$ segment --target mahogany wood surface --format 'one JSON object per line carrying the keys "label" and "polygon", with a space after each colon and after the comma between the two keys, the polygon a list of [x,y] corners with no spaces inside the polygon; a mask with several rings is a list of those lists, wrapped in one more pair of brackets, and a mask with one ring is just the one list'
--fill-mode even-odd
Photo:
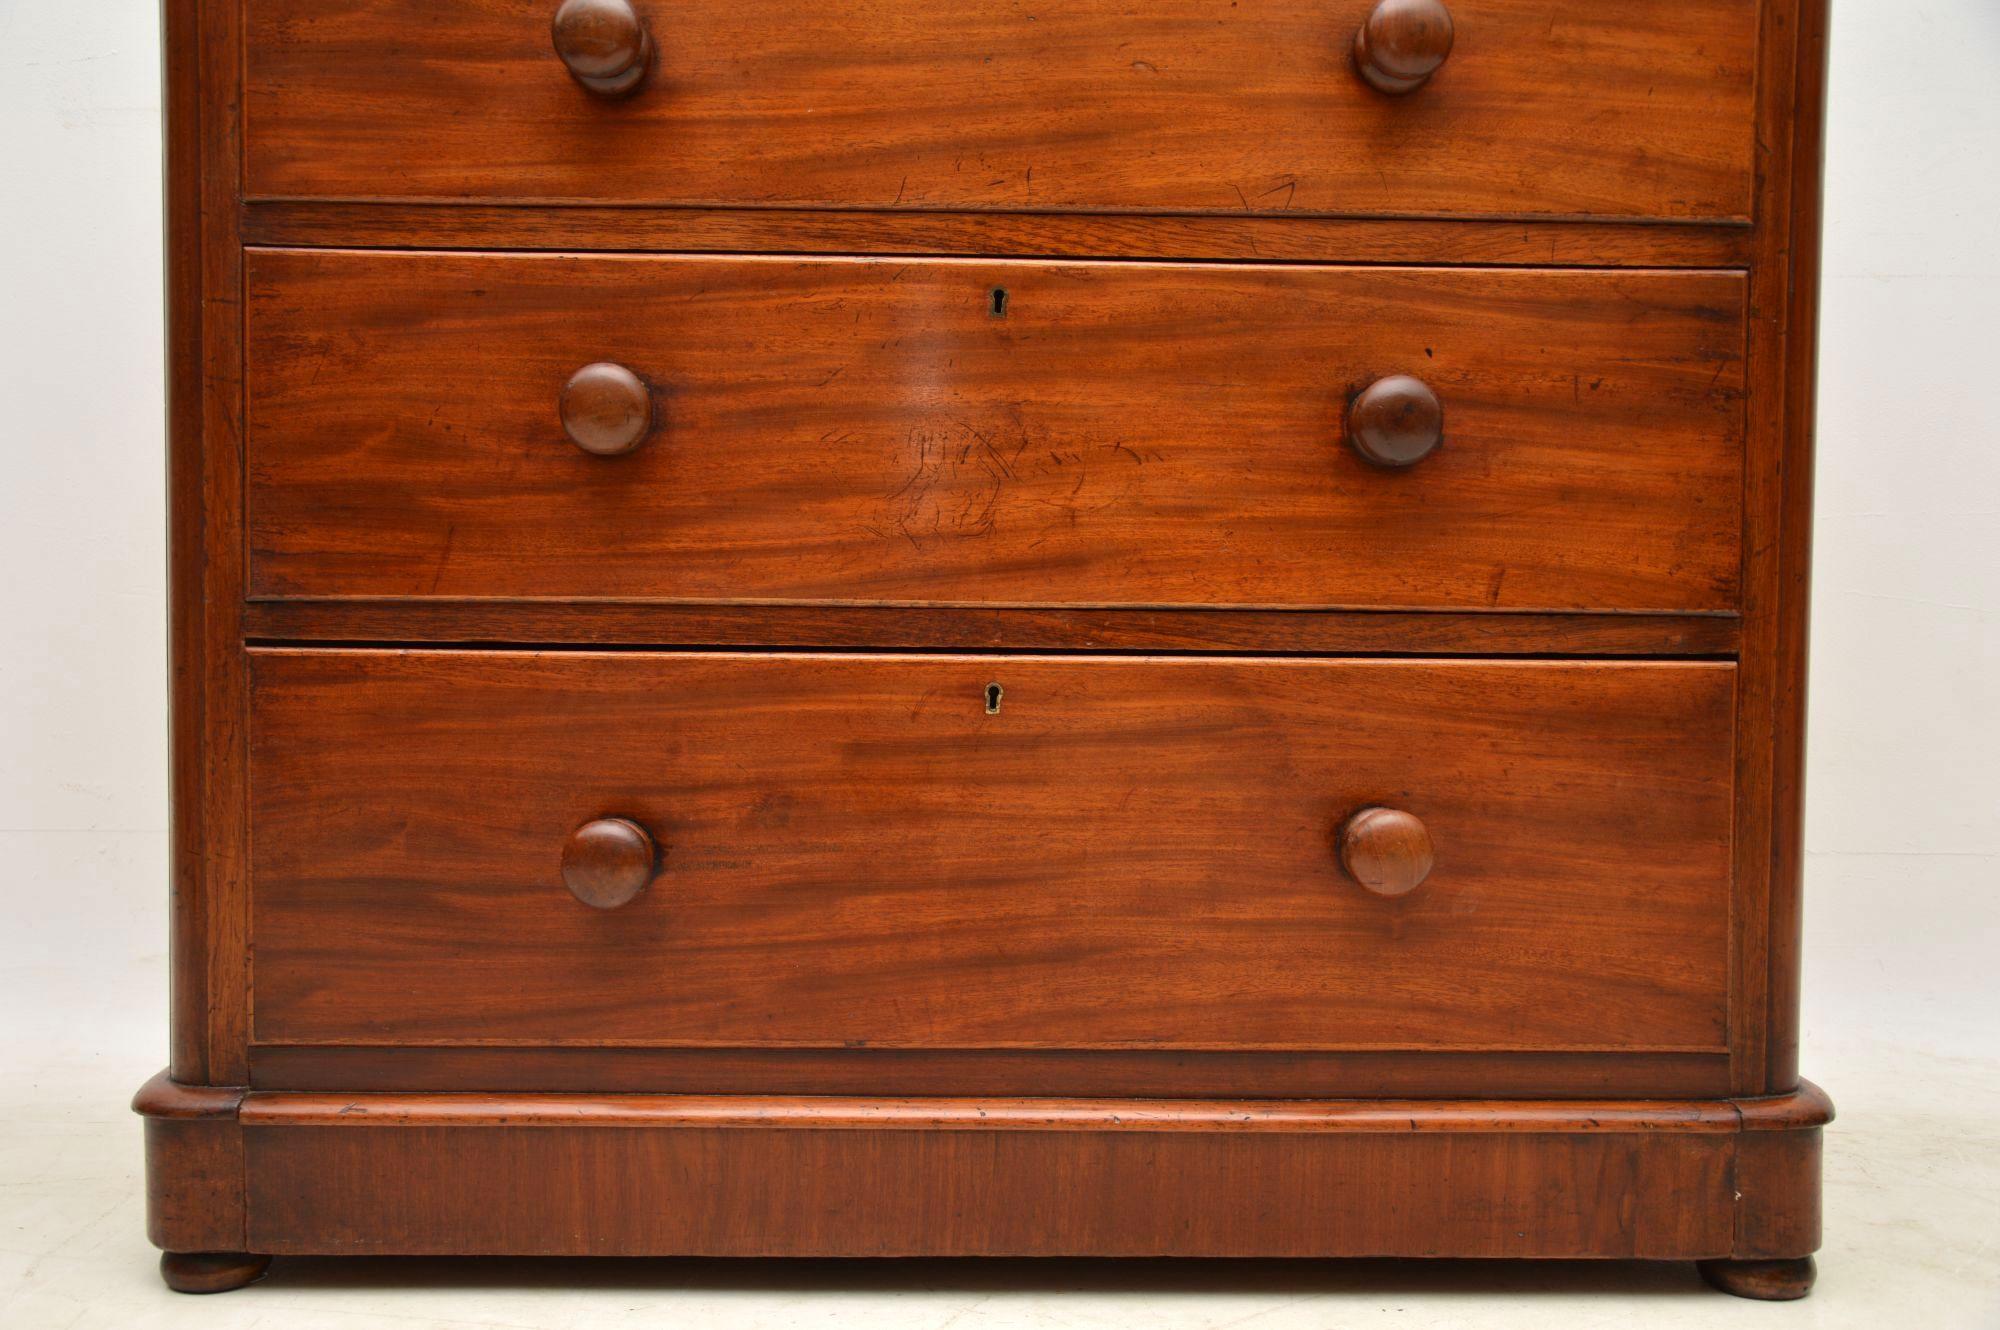
{"label": "mahogany wood surface", "polygon": [[1578,1098],[1722,1096],[1728,1092],[1728,1058],[1720,1052],[1693,1053],[1382,1051],[1303,1052],[1028,1049],[738,1049],[560,1046],[351,1046],[259,1044],[251,1049],[251,1085],[274,1090],[663,1093],[1035,1096],[1109,1094],[1161,1099],[1239,1095],[1309,1098],[1524,1096]]}
{"label": "mahogany wood surface", "polygon": [[1806,1297],[1817,1277],[1816,1263],[1810,1255],[1789,1259],[1763,1260],[1712,1259],[1699,1262],[1699,1269],[1704,1279],[1717,1289],[1744,1298],[1771,1301],[1788,1301]]}
{"label": "mahogany wood surface", "polygon": [[[249,586],[256,596],[620,597],[718,601],[1260,605],[1721,611],[1737,602],[1741,487],[1743,280],[1736,274],[1298,268],[743,258],[544,257],[252,251],[248,278]],[[557,425],[557,399],[578,365],[610,359],[657,387],[656,437],[629,456],[605,459],[571,448]],[[1347,399],[1384,375],[1416,369],[1443,400],[1444,445],[1402,470],[1375,467],[1343,442]]]}
{"label": "mahogany wood surface", "polygon": [[1350,400],[1345,433],[1349,443],[1367,460],[1380,466],[1396,468],[1411,466],[1429,456],[1443,441],[1444,429],[1443,408],[1433,388],[1412,375],[1390,375],[1369,384]]}
{"label": "mahogany wood surface", "polygon": [[367,1095],[255,1092],[245,1096],[236,1119],[245,1127],[329,1127],[372,1130],[441,1126],[670,1130],[685,1127],[879,1133],[890,1131],[1172,1134],[1205,1133],[1226,1125],[1246,1134],[1543,1134],[1555,1132],[1576,1136],[1632,1131],[1737,1134],[1748,1130],[1743,1113],[1729,1100],[1613,1102],[1401,1100],[1346,1101],[1226,1100],[1151,1101],[1085,1098],[846,1098],[835,1096],[769,1097],[677,1095]]}
{"label": "mahogany wood surface", "polygon": [[652,68],[656,51],[650,31],[630,0],[562,0],[556,9],[551,28],[552,43],[557,54],[579,85],[590,93],[609,98],[629,96],[639,90]]}
{"label": "mahogany wood surface", "polygon": [[640,445],[653,430],[656,412],[651,387],[624,365],[596,361],[579,369],[566,383],[558,399],[558,414],[565,433],[575,445],[593,456],[619,456]]}
{"label": "mahogany wood surface", "polygon": [[1454,25],[1449,8],[1440,0],[1378,0],[1354,38],[1354,59],[1358,71],[1371,86],[1385,94],[1402,95],[1420,88],[1443,64],[1454,44]]}
{"label": "mahogany wood surface", "polygon": [[166,390],[168,459],[170,708],[173,739],[170,771],[171,1073],[189,1084],[240,1085],[247,1078],[249,947],[241,729],[243,710],[242,343],[241,165],[240,72],[243,57],[240,8],[208,0],[164,0],[162,25],[166,167],[165,287],[169,360]]}
{"label": "mahogany wood surface", "polygon": [[[1724,1044],[1730,666],[1384,662],[258,650],[250,743],[258,1039],[284,1043],[553,1043],[937,1047],[1716,1049]],[[669,848],[654,886],[614,912],[581,908],[558,874],[571,828],[605,815],[632,819]],[[1423,890],[1393,901],[1361,889],[1338,868],[1335,833],[1355,810],[1383,802],[1420,814],[1437,845],[1437,866]],[[1005,687],[998,715],[983,705],[991,682]]]}
{"label": "mahogany wood surface", "polygon": [[252,602],[243,608],[246,631],[258,643],[353,641],[511,645],[539,644],[1022,650],[1167,651],[1289,654],[1498,655],[1720,657],[1735,653],[1740,627],[1734,615],[1597,615],[1467,612],[1077,609],[851,606],[716,606],[623,602],[491,602],[474,600],[359,598]]}
{"label": "mahogany wood surface", "polygon": [[1746,475],[1744,525],[1745,626],[1738,697],[1737,868],[1738,1015],[1732,1042],[1739,1091],[1796,1084],[1803,855],[1802,829],[1817,317],[1820,279],[1822,165],[1828,10],[1826,0],[1766,4],[1760,41],[1768,56],[1759,91],[1759,135],[1770,148],[1760,164],[1760,218],[1752,276],[1754,314],[1750,329],[1749,459]]}
{"label": "mahogany wood surface", "polygon": [[[440,1127],[377,1132],[272,1128],[250,1131],[253,1238],[273,1252],[305,1254],[436,1253],[788,1256],[1331,1256],[1336,1255],[1669,1256],[1726,1251],[1730,1244],[1729,1137],[1640,1134],[1589,1137],[1471,1134],[1254,1137],[1231,1131],[1171,1135],[798,1132],[707,1129],[602,1133],[580,1128],[510,1132]],[[1673,1204],[1622,1206],[1583,1181],[1617,1176],[1637,1194],[1674,1198]],[[1493,1197],[1492,1205],[1462,1205],[1465,1196]]]}
{"label": "mahogany wood surface", "polygon": [[[243,1111],[252,1235],[261,1248],[282,1253],[376,1252],[881,1256],[900,1255],[1422,1255],[1778,1258],[1788,1253],[1744,1241],[1746,1214],[1816,1205],[1816,1176],[1736,1178],[1736,1152],[1753,1139],[1733,1101],[1640,1104],[1441,1101],[1285,1105],[1229,1102],[1159,1106],[1139,1101],[882,1101],[324,1096],[252,1095]],[[1809,1095],[1785,1102],[1787,1123],[1770,1138],[1812,1148],[1824,1118]]]}
{"label": "mahogany wood surface", "polygon": [[[144,1089],[149,1230],[174,1288],[235,1288],[277,1252],[1648,1256],[1700,1260],[1711,1283],[1749,1297],[1799,1297],[1812,1282],[1826,1098],[1797,1079],[1800,827],[1826,0],[1267,0],[1059,6],[571,0],[591,31],[562,33],[558,0],[164,0],[173,772],[170,1071]],[[1017,431],[1023,412],[1056,439],[1172,442],[1139,485],[1036,539],[1019,523],[907,555],[854,535],[867,463],[951,416]],[[1404,471],[1366,463],[1349,438],[1351,398],[1398,374],[1436,391],[1439,445]],[[1404,896],[1373,896],[1341,864],[1343,820],[1371,807],[1405,811],[1433,838],[1430,876]],[[589,909],[561,869],[577,831],[623,818],[654,844],[656,878],[613,909]],[[564,419],[564,384],[594,365],[620,364],[646,392],[641,437],[591,456],[642,413],[601,378]],[[1407,43],[1408,19],[1449,6],[1451,49]],[[904,432],[800,433],[815,411]],[[1049,481],[1010,475],[995,515]],[[620,875],[587,853],[584,894]]]}
{"label": "mahogany wood surface", "polygon": [[1250,215],[1128,215],[1035,213],[954,213],[738,208],[732,209],[264,201],[244,205],[241,221],[246,242],[263,246],[443,249],[596,250],[1123,258],[1538,266],[1747,267],[1757,234],[1746,226],[1655,223],[1641,226],[1584,221],[1338,218]]}
{"label": "mahogany wood surface", "polygon": [[253,0],[245,88],[248,194],[254,197],[450,199],[902,208],[1359,214],[1536,215],[1741,220],[1750,215],[1757,0],[1456,0],[1453,56],[1419,91],[1388,97],[1361,78],[1351,49],[1376,0],[1246,0],[1220,9],[1202,0],[1074,0],[1028,12],[1007,0],[938,5],[826,0],[807,13],[785,0],[635,0],[658,54],[645,88],[613,102],[581,89],[549,45],[550,0],[465,0],[442,9],[418,0]]}
{"label": "mahogany wood surface", "polygon": [[[242,1138],[234,1123],[244,1092],[240,1089],[181,1084],[163,1071],[139,1090],[132,1108],[145,1118],[147,1238],[167,1252],[206,1253],[241,1251],[245,1244]],[[162,1268],[169,1281],[194,1282],[200,1267]]]}
{"label": "mahogany wood surface", "polygon": [[[216,1128],[232,1135],[243,1162],[203,1181],[233,1194],[258,1253],[848,1255],[1433,1255],[1449,1253],[1795,1260],[1817,1242],[1819,1136],[1831,1113],[1823,1094],[1807,1084],[1791,1095],[1751,1099],[1254,1101],[545,1095],[248,1094]],[[262,1272],[261,1256],[169,1254],[165,1272],[244,1279]],[[170,1082],[141,1103],[171,1101]],[[1753,1149],[1770,1163],[1745,1166]]]}
{"label": "mahogany wood surface", "polygon": [[[1783,355],[1760,422],[1778,430],[1774,486],[1761,492],[1757,530],[1776,532],[1776,541],[1760,551],[1759,584],[1769,588],[1759,610],[1758,663],[1771,682],[1770,764],[1759,769],[1750,799],[1768,799],[1772,854],[1768,874],[1750,870],[1749,877],[1768,888],[1759,905],[1768,912],[1768,953],[1762,968],[1770,977],[1769,1006],[1755,1026],[1766,1034],[1764,1075],[1755,1084],[1781,1086],[1798,1083],[1804,854],[1803,825],[1818,326],[1822,241],[1822,186],[1827,68],[1827,6],[1819,0],[1799,0],[1791,87],[1774,84],[1765,104],[1773,138],[1789,138],[1784,157],[1783,224],[1766,226],[1763,241],[1773,249],[1758,269],[1768,301],[1783,301],[1752,334],[1760,340],[1772,323],[1783,326]],[[1774,42],[1787,38],[1784,6],[1767,16]]]}
{"label": "mahogany wood surface", "polygon": [[643,826],[626,818],[612,817],[589,820],[572,832],[563,848],[562,875],[566,886],[579,901],[596,908],[613,909],[630,902],[653,881],[658,872],[661,855],[659,846]]}
{"label": "mahogany wood surface", "polygon": [[271,1257],[266,1254],[249,1254],[238,1252],[205,1252],[197,1253],[169,1251],[162,1253],[160,1265],[163,1280],[173,1291],[192,1294],[209,1294],[229,1291],[246,1286],[262,1278],[270,1265]]}
{"label": "mahogany wood surface", "polygon": [[1357,812],[1346,821],[1339,833],[1339,853],[1342,866],[1359,885],[1379,895],[1394,897],[1412,892],[1426,880],[1435,862],[1434,846],[1423,820],[1403,810],[1373,807]]}

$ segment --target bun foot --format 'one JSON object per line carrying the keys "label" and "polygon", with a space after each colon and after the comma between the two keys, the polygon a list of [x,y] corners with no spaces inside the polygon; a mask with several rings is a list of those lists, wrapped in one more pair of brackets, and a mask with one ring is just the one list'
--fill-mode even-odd
{"label": "bun foot", "polygon": [[220,1293],[243,1287],[260,1279],[266,1272],[271,1260],[271,1256],[240,1253],[188,1253],[166,1252],[161,1255],[160,1267],[163,1280],[170,1289],[181,1293],[198,1294]]}
{"label": "bun foot", "polygon": [[1735,1296],[1752,1299],[1780,1301],[1804,1298],[1811,1290],[1817,1274],[1815,1260],[1808,1256],[1794,1259],[1757,1260],[1713,1259],[1698,1262],[1699,1273],[1712,1287]]}

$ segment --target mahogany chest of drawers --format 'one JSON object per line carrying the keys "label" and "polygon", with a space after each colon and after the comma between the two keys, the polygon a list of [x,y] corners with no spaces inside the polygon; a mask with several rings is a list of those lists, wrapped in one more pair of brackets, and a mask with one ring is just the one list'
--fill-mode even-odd
{"label": "mahogany chest of drawers", "polygon": [[1490,1256],[1691,1259],[1730,1292],[1797,1297],[1811,1284],[1825,1099],[1796,1073],[1800,794],[1824,0],[966,0],[167,0],[175,853],[171,1066],[145,1089],[152,1236],[176,1289],[234,1288],[281,1254]]}

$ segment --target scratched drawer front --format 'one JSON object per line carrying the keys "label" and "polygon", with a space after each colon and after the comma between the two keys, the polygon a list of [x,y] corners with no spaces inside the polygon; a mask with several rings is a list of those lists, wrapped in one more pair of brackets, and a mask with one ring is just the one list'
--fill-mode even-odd
{"label": "scratched drawer front", "polygon": [[606,101],[573,80],[550,39],[554,0],[248,0],[246,189],[262,197],[528,200],[951,209],[1572,216],[1745,220],[1751,207],[1756,0],[1449,0],[1456,37],[1448,58],[1423,87],[1400,97],[1376,92],[1357,74],[1352,45],[1375,0],[1155,0],[1068,0],[1031,9],[1011,0],[884,4],[869,0],[633,0],[657,54],[637,94]]}
{"label": "scratched drawer front", "polygon": [[[1744,283],[1741,274],[709,257],[463,255],[253,251],[248,260],[247,469],[251,593],[259,597],[627,598],[707,602],[1374,607],[1729,611],[1737,607],[1744,414]],[[1350,397],[1397,374],[1431,385],[1443,410],[1443,445],[1402,470],[1366,462],[1347,439]],[[603,457],[574,445],[557,408],[572,374],[592,362],[617,362],[650,387],[650,434],[627,454]]]}
{"label": "scratched drawer front", "polygon": [[[1592,1049],[1718,1051],[1724,1046],[1733,666],[1717,663],[1606,663],[258,650],[252,654],[250,770],[257,1038],[266,1042],[562,1042],[750,1046]],[[658,878],[616,909],[584,906],[565,886],[564,843],[585,822],[627,818],[661,847]],[[1416,889],[1395,898],[1366,891],[1340,866],[1336,830],[1366,806],[1390,806],[1425,824],[1436,866]]]}

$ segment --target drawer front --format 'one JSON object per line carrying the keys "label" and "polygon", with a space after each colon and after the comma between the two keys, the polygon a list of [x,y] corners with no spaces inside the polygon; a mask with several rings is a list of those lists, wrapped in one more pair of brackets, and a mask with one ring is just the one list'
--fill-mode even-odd
{"label": "drawer front", "polygon": [[608,99],[573,79],[550,37],[555,0],[248,0],[246,164],[248,192],[265,197],[539,200],[801,207],[1640,217],[1745,220],[1751,207],[1756,0],[1449,0],[1454,40],[1444,64],[1416,91],[1388,96],[1362,80],[1353,47],[1375,0],[1158,0],[1069,0],[1030,11],[1013,0],[883,4],[867,0],[632,0],[654,52],[643,87]]}
{"label": "drawer front", "polygon": [[[463,255],[253,251],[248,267],[247,466],[251,593],[259,597],[608,598],[818,604],[1222,605],[1730,611],[1738,605],[1746,290],[1741,274],[706,257]],[[1434,395],[1442,421],[1437,449],[1404,468],[1364,460],[1364,398],[1412,375]],[[566,397],[574,374],[607,363],[611,379]]]}
{"label": "drawer front", "polygon": [[[262,650],[252,652],[250,765],[256,1037],[261,1043],[596,1044],[809,1048],[1352,1049],[1720,1051],[1725,1045],[1733,667],[1723,664]],[[593,892],[619,846],[571,848],[574,832],[597,819],[627,819],[659,847],[659,875],[625,904],[593,909],[565,886],[579,862]],[[1395,816],[1369,834],[1344,829],[1372,806],[1420,821],[1436,865],[1413,891],[1378,895],[1348,874],[1403,871]]]}

